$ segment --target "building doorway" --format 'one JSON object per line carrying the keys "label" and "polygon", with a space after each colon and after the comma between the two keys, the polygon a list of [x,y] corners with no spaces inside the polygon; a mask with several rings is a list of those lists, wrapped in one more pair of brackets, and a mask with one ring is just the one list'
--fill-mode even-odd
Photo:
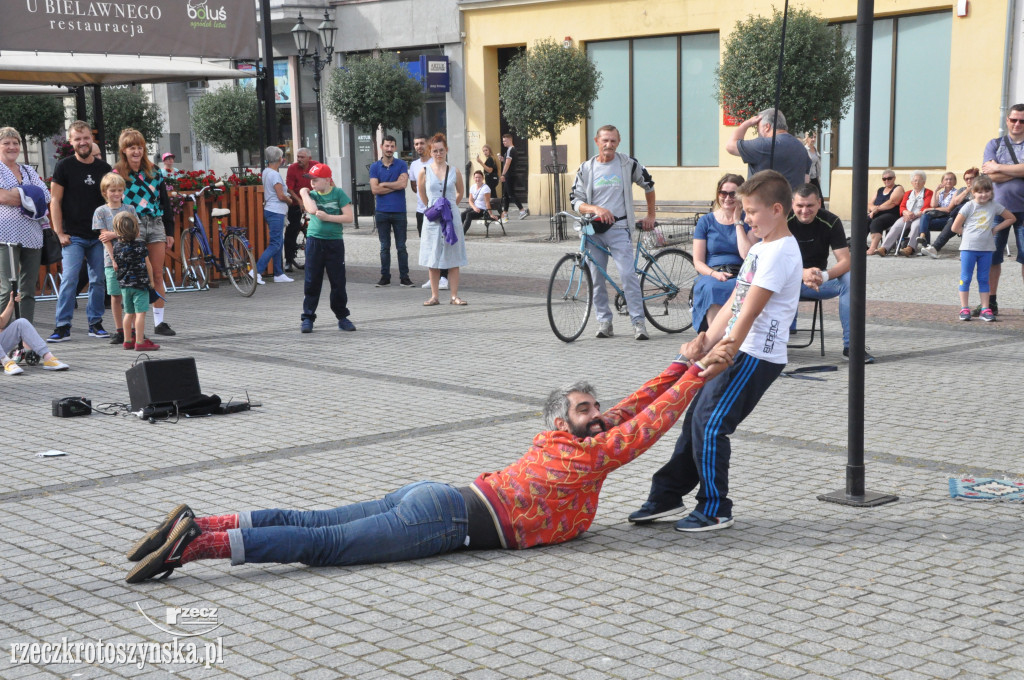
{"label": "building doorway", "polygon": [[[518,136],[516,132],[511,129],[499,104],[500,116],[500,131],[502,135],[507,134],[513,134],[513,145],[519,155],[514,168],[514,184],[517,196],[523,202],[525,208],[529,192],[529,147],[526,139]],[[524,46],[505,48],[498,48],[497,52],[499,77],[503,74],[509,62],[517,55],[526,50]],[[499,137],[498,146],[501,150],[494,149],[495,154],[505,152]]]}

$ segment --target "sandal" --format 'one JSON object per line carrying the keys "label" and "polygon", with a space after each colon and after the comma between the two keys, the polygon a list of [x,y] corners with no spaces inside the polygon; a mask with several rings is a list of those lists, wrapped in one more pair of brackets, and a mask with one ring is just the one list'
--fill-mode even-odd
{"label": "sandal", "polygon": [[432,306],[439,305],[439,302],[437,298],[431,298],[426,301],[423,302],[423,306]]}
{"label": "sandal", "polygon": [[451,298],[450,305],[465,306],[469,304],[456,296]]}

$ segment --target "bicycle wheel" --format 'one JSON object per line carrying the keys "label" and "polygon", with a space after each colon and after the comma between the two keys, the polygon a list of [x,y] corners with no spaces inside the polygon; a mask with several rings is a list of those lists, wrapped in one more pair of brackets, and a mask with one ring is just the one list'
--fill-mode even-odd
{"label": "bicycle wheel", "polygon": [[680,249],[670,248],[660,252],[644,268],[641,280],[645,316],[653,326],[666,333],[678,333],[692,326],[692,316],[688,298],[689,291],[697,276],[690,254]]}
{"label": "bicycle wheel", "polygon": [[555,335],[564,342],[572,342],[582,334],[590,315],[593,292],[593,283],[590,271],[586,266],[581,266],[579,254],[566,254],[558,261],[551,275],[548,291],[547,308],[549,323]]}
{"label": "bicycle wheel", "polygon": [[187,231],[184,236],[181,247],[182,282],[185,285],[193,285],[200,289],[207,287],[209,278],[209,267],[197,236],[193,231]]}
{"label": "bicycle wheel", "polygon": [[238,234],[228,234],[223,241],[225,269],[231,283],[241,295],[247,297],[253,295],[257,286],[255,275],[256,262],[251,251],[243,239]]}

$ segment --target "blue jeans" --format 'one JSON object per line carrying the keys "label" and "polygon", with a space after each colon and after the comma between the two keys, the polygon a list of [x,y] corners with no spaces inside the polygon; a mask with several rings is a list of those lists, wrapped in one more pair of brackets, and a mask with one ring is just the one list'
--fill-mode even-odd
{"label": "blue jeans", "polygon": [[348,317],[345,264],[345,251],[343,239],[323,239],[306,236],[306,251],[303,310],[301,318],[315,321],[325,272],[331,286],[330,301],[331,309],[339,320]]}
{"label": "blue jeans", "polygon": [[830,279],[820,286],[818,292],[801,283],[800,296],[805,298],[825,300],[839,297],[839,315],[842,328],[844,349],[849,346],[850,296],[850,277],[847,273],[837,278]]}
{"label": "blue jeans", "polygon": [[400,279],[407,279],[409,275],[408,255],[406,246],[407,234],[407,215],[403,212],[375,212],[375,223],[380,244],[381,277],[390,280],[390,268],[391,232],[394,231]]}
{"label": "blue jeans", "polygon": [[56,326],[70,326],[72,322],[80,272],[84,261],[87,266],[89,282],[87,310],[87,318],[90,325],[101,322],[104,314],[105,277],[103,260],[104,248],[99,239],[89,239],[71,235],[71,243],[63,248],[61,280],[56,309]]}
{"label": "blue jeans", "polygon": [[464,499],[456,488],[442,483],[422,481],[405,486],[379,499],[321,511],[263,510],[240,513],[239,529],[229,531],[233,564],[252,563],[301,563],[311,566],[334,566],[404,561],[455,551],[463,546],[468,534],[468,516]]}
{"label": "blue jeans", "polygon": [[282,258],[283,236],[286,214],[275,213],[264,210],[264,217],[268,227],[269,235],[269,243],[257,262],[256,271],[261,274],[265,272],[267,266],[273,258],[273,276],[283,275],[283,263]]}

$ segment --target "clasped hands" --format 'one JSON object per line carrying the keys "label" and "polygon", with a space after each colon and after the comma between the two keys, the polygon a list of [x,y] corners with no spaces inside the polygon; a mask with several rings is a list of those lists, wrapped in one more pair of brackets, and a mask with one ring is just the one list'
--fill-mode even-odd
{"label": "clasped hands", "polygon": [[692,340],[681,345],[680,353],[692,362],[697,360],[706,368],[698,374],[701,378],[709,379],[717,375],[733,364],[733,359],[739,347],[739,343],[727,335],[710,348],[706,348],[707,341],[706,332],[701,332]]}

